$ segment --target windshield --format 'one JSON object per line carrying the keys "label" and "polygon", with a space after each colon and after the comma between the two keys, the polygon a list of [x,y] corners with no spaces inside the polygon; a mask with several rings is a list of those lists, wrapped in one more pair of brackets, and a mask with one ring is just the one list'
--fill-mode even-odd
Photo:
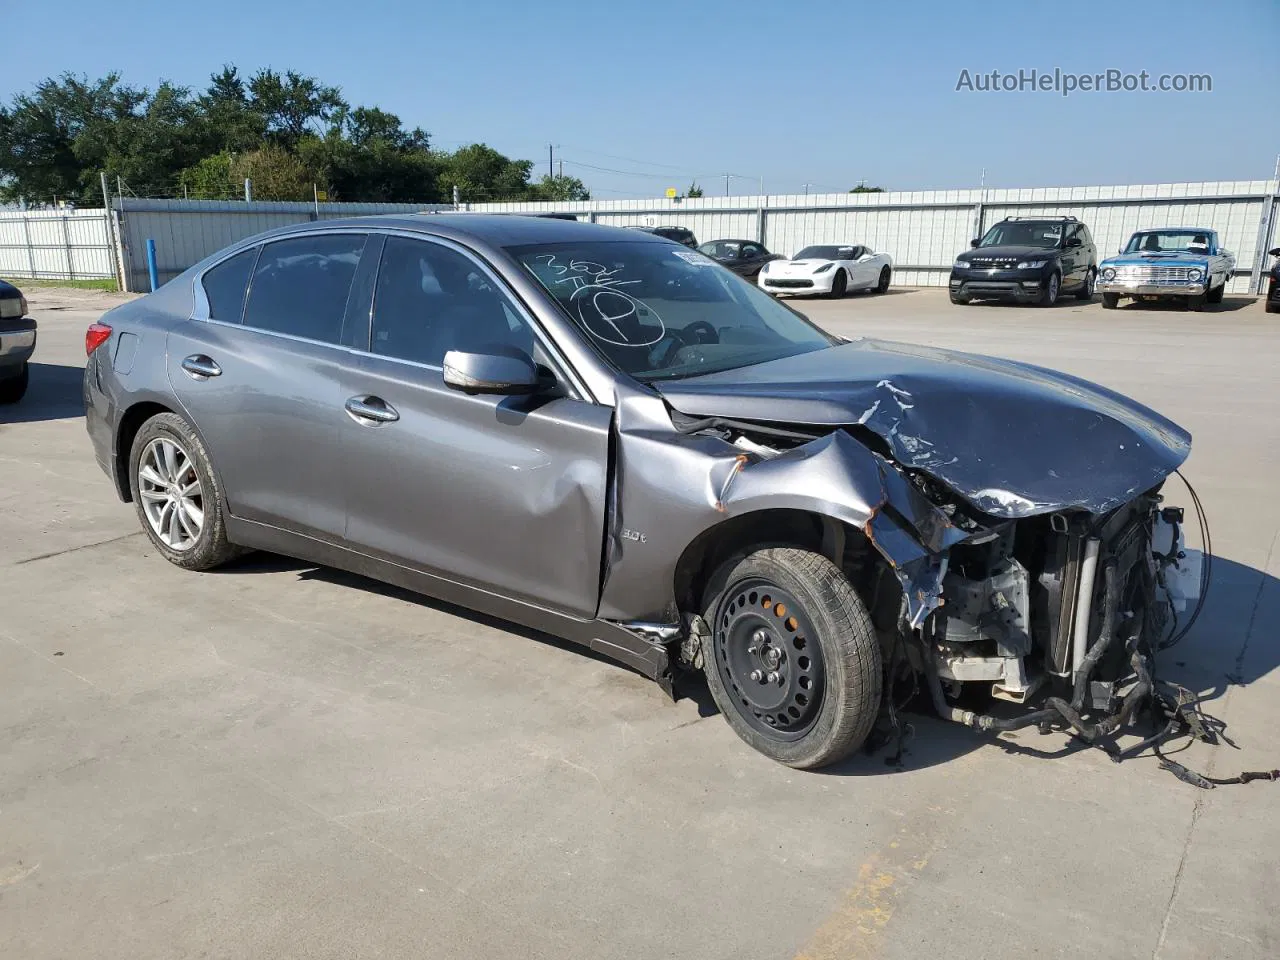
{"label": "windshield", "polygon": [[852,259],[856,247],[850,246],[811,246],[803,249],[791,259],[796,260],[816,259],[821,260],[846,260]]}
{"label": "windshield", "polygon": [[735,241],[715,241],[702,244],[698,247],[699,251],[708,256],[723,258],[735,258],[741,249],[742,243]]}
{"label": "windshield", "polygon": [[509,252],[546,290],[589,342],[620,371],[642,381],[682,378],[747,366],[828,347],[836,342],[804,318],[699,252],[651,242],[614,241],[546,244],[508,248]]}
{"label": "windshield", "polygon": [[1059,246],[1063,235],[1064,222],[1011,221],[997,224],[991,228],[981,240],[979,247],[1004,246],[1029,246],[1051,248]]}
{"label": "windshield", "polygon": [[1207,254],[1210,248],[1208,234],[1203,231],[1187,230],[1161,230],[1133,234],[1125,249],[1124,253],[1155,252],[1181,252]]}

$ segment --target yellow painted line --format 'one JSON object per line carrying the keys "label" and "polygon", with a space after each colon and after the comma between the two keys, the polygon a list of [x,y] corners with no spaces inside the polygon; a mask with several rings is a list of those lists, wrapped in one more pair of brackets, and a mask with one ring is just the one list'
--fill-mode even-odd
{"label": "yellow painted line", "polygon": [[840,903],[796,955],[795,960],[867,960],[880,956],[883,936],[905,891],[927,866],[936,844],[933,839],[904,826],[895,838],[865,860],[859,868],[856,882],[842,897]]}

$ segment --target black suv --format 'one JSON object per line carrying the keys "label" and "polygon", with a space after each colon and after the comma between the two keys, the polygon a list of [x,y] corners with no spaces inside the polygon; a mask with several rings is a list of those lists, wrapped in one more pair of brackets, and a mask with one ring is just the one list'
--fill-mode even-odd
{"label": "black suv", "polygon": [[954,262],[949,281],[950,298],[953,303],[966,304],[975,299],[990,298],[1034,302],[1047,306],[1055,303],[1061,293],[1072,292],[1080,300],[1092,300],[1098,269],[1096,246],[1087,227],[1074,217],[1044,217],[1040,218],[1008,218],[992,226],[984,236],[971,242],[972,250],[959,255]]}
{"label": "black suv", "polygon": [[684,245],[691,248],[697,248],[698,242],[693,232],[687,228],[675,226],[660,226],[656,227],[632,227],[643,231]]}

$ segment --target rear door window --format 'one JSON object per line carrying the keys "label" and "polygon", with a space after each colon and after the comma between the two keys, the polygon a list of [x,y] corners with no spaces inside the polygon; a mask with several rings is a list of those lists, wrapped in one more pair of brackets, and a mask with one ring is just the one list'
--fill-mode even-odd
{"label": "rear door window", "polygon": [[367,238],[365,234],[321,234],[288,239],[265,244],[254,271],[245,310],[244,325],[259,329],[337,345],[342,339],[343,319],[354,276]]}
{"label": "rear door window", "polygon": [[252,247],[218,264],[203,275],[202,283],[208,303],[210,318],[230,323],[239,323],[242,318],[246,288],[259,251],[259,247]]}

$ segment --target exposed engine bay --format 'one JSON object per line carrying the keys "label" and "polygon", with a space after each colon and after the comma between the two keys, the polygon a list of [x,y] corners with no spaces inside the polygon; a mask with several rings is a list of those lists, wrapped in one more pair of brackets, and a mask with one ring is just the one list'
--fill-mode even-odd
{"label": "exposed engine bay", "polygon": [[[1202,553],[1186,550],[1184,508],[1165,504],[1159,486],[1099,515],[1081,511],[1047,513],[1010,520],[983,515],[922,472],[906,471],[913,485],[945,514],[965,538],[947,549],[940,563],[941,589],[929,614],[913,623],[906,597],[896,588],[894,568],[847,554],[845,569],[870,606],[883,648],[887,688],[921,679],[938,716],[983,731],[1065,728],[1120,761],[1185,732],[1213,742],[1187,691],[1157,678],[1156,654],[1181,639],[1200,610],[1210,570]],[[806,434],[723,420],[684,425],[719,431],[722,438],[755,457],[772,458],[801,441]],[[993,700],[1028,706],[1023,713],[1006,707],[996,715],[956,706],[974,688],[988,689]],[[1164,765],[1186,781],[1202,787],[1274,777],[1274,771],[1214,781],[1164,758]],[[1143,713],[1155,724],[1150,736],[1122,750],[1113,740],[1122,732],[1133,733]],[[1189,485],[1207,548],[1208,533],[1199,502]],[[891,693],[886,706],[894,713]]]}

